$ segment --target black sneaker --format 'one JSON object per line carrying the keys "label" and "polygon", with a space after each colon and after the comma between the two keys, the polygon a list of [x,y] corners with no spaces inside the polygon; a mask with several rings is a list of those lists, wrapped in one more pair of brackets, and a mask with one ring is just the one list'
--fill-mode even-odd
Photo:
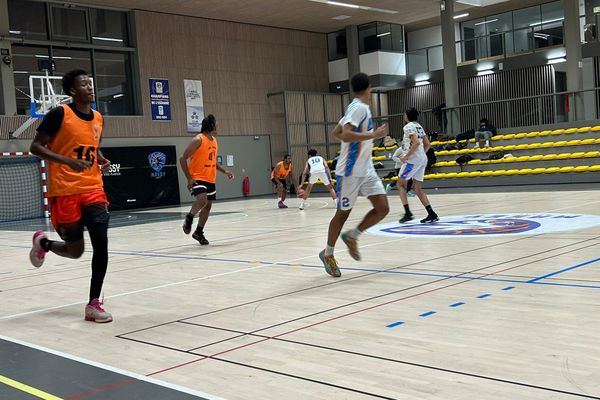
{"label": "black sneaker", "polygon": [[434,213],[429,215],[425,218],[420,221],[422,223],[433,223],[439,221],[439,219],[438,215]]}
{"label": "black sneaker", "polygon": [[205,237],[203,233],[194,232],[192,235],[192,238],[196,240],[201,244],[199,245],[209,245],[209,242]]}
{"label": "black sneaker", "polygon": [[182,227],[183,228],[183,232],[187,235],[189,235],[191,231],[193,220],[193,216],[188,213],[185,218],[184,223]]}
{"label": "black sneaker", "polygon": [[408,212],[410,213],[405,213],[405,214],[399,221],[399,223],[405,223],[410,221],[414,218],[412,213]]}

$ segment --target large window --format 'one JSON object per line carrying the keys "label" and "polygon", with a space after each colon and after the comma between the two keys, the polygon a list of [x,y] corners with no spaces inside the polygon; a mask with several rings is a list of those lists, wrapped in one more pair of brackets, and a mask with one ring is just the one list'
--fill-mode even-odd
{"label": "large window", "polygon": [[128,26],[128,15],[124,12],[22,0],[8,0],[10,35],[22,38],[21,43],[12,45],[18,114],[27,114],[29,110],[29,75],[44,75],[40,68],[37,61],[52,61],[56,68],[50,75],[59,76],[75,68],[84,69],[94,78],[97,108],[105,115],[132,115],[135,111],[133,89],[132,57],[135,49],[129,47]]}
{"label": "large window", "polygon": [[29,39],[33,39],[44,40],[48,39],[48,31],[46,19],[46,7],[44,3],[22,0],[8,0],[9,22],[9,34],[12,36],[21,37]]}
{"label": "large window", "polygon": [[333,61],[346,58],[348,57],[347,51],[346,32],[345,30],[336,32],[329,33],[327,37],[328,43],[328,60]]}
{"label": "large window", "polygon": [[463,49],[463,61],[465,61],[531,51],[537,48],[560,45],[563,43],[563,28],[564,12],[562,0],[553,2],[477,19],[461,23],[461,30]]}
{"label": "large window", "polygon": [[358,26],[359,46],[359,53],[364,54],[376,51],[401,52],[404,52],[403,28],[402,25],[379,22],[374,22]]}

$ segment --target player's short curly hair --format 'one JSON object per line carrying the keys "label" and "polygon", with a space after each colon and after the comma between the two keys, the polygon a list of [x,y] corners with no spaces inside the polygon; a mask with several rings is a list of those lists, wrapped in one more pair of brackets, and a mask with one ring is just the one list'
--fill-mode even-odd
{"label": "player's short curly hair", "polygon": [[70,90],[75,86],[75,82],[77,78],[82,75],[88,75],[87,72],[81,69],[75,69],[68,72],[62,77],[62,85],[64,94],[71,96]]}

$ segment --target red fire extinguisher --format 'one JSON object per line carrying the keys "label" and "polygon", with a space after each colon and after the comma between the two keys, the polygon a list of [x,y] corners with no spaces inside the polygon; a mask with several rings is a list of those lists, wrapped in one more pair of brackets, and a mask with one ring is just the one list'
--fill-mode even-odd
{"label": "red fire extinguisher", "polygon": [[245,176],[242,183],[242,187],[243,195],[245,196],[249,196],[250,194],[250,181],[248,176]]}

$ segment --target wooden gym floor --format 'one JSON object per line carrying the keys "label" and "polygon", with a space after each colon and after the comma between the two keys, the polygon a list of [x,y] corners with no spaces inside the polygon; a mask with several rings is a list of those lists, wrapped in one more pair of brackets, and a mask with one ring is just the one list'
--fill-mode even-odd
{"label": "wooden gym floor", "polygon": [[[336,252],[343,276],[337,280],[326,275],[317,255],[325,244],[328,222],[334,211],[330,198],[312,198],[304,211],[297,210],[298,199],[288,199],[289,210],[276,210],[274,198],[216,202],[205,234],[212,244],[202,247],[181,232],[182,213],[188,206],[155,211],[113,214],[109,233],[110,265],[104,288],[106,309],[114,315],[114,323],[102,325],[83,321],[83,311],[89,285],[91,249],[79,260],[68,260],[49,254],[42,269],[31,268],[27,258],[32,232],[44,221],[29,221],[0,225],[0,399],[28,399],[153,400],[201,398],[212,399],[499,399],[600,399],[600,224],[592,223],[586,229],[568,228],[569,216],[560,231],[547,233],[535,229],[519,234],[421,235],[382,236],[369,233],[360,238],[363,261],[353,261],[340,240]],[[555,213],[600,215],[599,191],[535,191],[516,193],[445,193],[430,191],[430,200],[444,223],[466,215],[493,216]],[[393,228],[402,208],[396,194],[389,196],[392,211],[385,221]],[[347,226],[353,227],[369,208],[367,199],[360,199]],[[413,211],[417,217],[425,215],[416,198],[410,198]]]}

